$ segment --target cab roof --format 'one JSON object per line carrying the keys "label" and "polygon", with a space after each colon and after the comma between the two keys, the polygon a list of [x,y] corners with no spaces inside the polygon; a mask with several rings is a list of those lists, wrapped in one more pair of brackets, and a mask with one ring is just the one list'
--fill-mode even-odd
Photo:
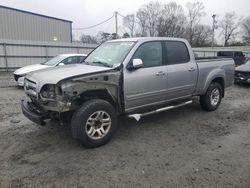
{"label": "cab roof", "polygon": [[164,37],[138,37],[136,38],[126,38],[118,39],[107,41],[108,42],[142,42],[151,41],[164,40],[179,41],[186,42],[186,39],[180,38]]}
{"label": "cab roof", "polygon": [[57,56],[63,56],[67,57],[74,56],[87,56],[87,54],[60,54]]}

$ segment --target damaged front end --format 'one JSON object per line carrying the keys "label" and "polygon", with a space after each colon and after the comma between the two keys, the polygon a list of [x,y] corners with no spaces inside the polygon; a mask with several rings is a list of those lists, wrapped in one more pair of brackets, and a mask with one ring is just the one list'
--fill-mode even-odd
{"label": "damaged front end", "polygon": [[22,101],[22,110],[24,115],[29,119],[37,124],[44,125],[46,120],[51,119],[56,119],[60,120],[68,114],[73,112],[79,108],[84,102],[90,99],[97,98],[106,100],[112,104],[116,108],[118,113],[122,111],[123,107],[123,98],[121,90],[120,92],[120,87],[123,82],[122,74],[122,70],[119,66],[119,68],[94,73],[75,76],[68,78],[63,79],[56,84],[44,84],[39,91],[37,82],[30,79],[25,79],[24,89],[28,99]]}

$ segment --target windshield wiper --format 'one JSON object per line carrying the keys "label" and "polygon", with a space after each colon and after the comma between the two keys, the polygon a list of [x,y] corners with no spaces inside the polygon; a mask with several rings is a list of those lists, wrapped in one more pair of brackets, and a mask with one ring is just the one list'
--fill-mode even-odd
{"label": "windshield wiper", "polygon": [[96,64],[100,64],[106,67],[113,67],[113,66],[107,63],[99,61],[95,61],[91,63]]}
{"label": "windshield wiper", "polygon": [[84,63],[88,65],[90,64],[90,63],[86,61],[82,61],[82,63]]}

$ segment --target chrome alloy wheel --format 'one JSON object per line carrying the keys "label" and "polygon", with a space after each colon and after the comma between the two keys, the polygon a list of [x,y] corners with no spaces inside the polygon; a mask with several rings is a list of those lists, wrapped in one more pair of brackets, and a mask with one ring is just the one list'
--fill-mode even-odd
{"label": "chrome alloy wheel", "polygon": [[105,136],[106,136],[110,129],[111,125],[111,118],[109,114],[107,112],[103,111],[97,111],[92,114],[91,114],[87,120],[85,127],[85,130],[88,137],[92,139],[97,140],[102,138]]}
{"label": "chrome alloy wheel", "polygon": [[210,97],[210,101],[212,106],[216,106],[218,103],[220,99],[220,92],[218,88],[214,88],[211,93]]}

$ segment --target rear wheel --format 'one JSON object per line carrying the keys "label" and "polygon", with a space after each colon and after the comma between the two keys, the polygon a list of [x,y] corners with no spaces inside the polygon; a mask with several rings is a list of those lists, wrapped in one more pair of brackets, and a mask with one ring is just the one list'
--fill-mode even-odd
{"label": "rear wheel", "polygon": [[109,142],[113,136],[117,127],[117,118],[115,110],[111,104],[106,101],[98,99],[94,99],[86,102],[80,107],[78,111],[76,111],[72,118],[71,125],[72,133],[74,138],[78,139],[82,144],[82,145],[86,147],[91,148],[97,147],[105,144]]}
{"label": "rear wheel", "polygon": [[212,82],[208,88],[205,95],[200,96],[200,104],[203,109],[207,111],[212,111],[216,110],[219,106],[221,102],[222,96],[222,92],[223,92],[221,84],[217,82]]}

